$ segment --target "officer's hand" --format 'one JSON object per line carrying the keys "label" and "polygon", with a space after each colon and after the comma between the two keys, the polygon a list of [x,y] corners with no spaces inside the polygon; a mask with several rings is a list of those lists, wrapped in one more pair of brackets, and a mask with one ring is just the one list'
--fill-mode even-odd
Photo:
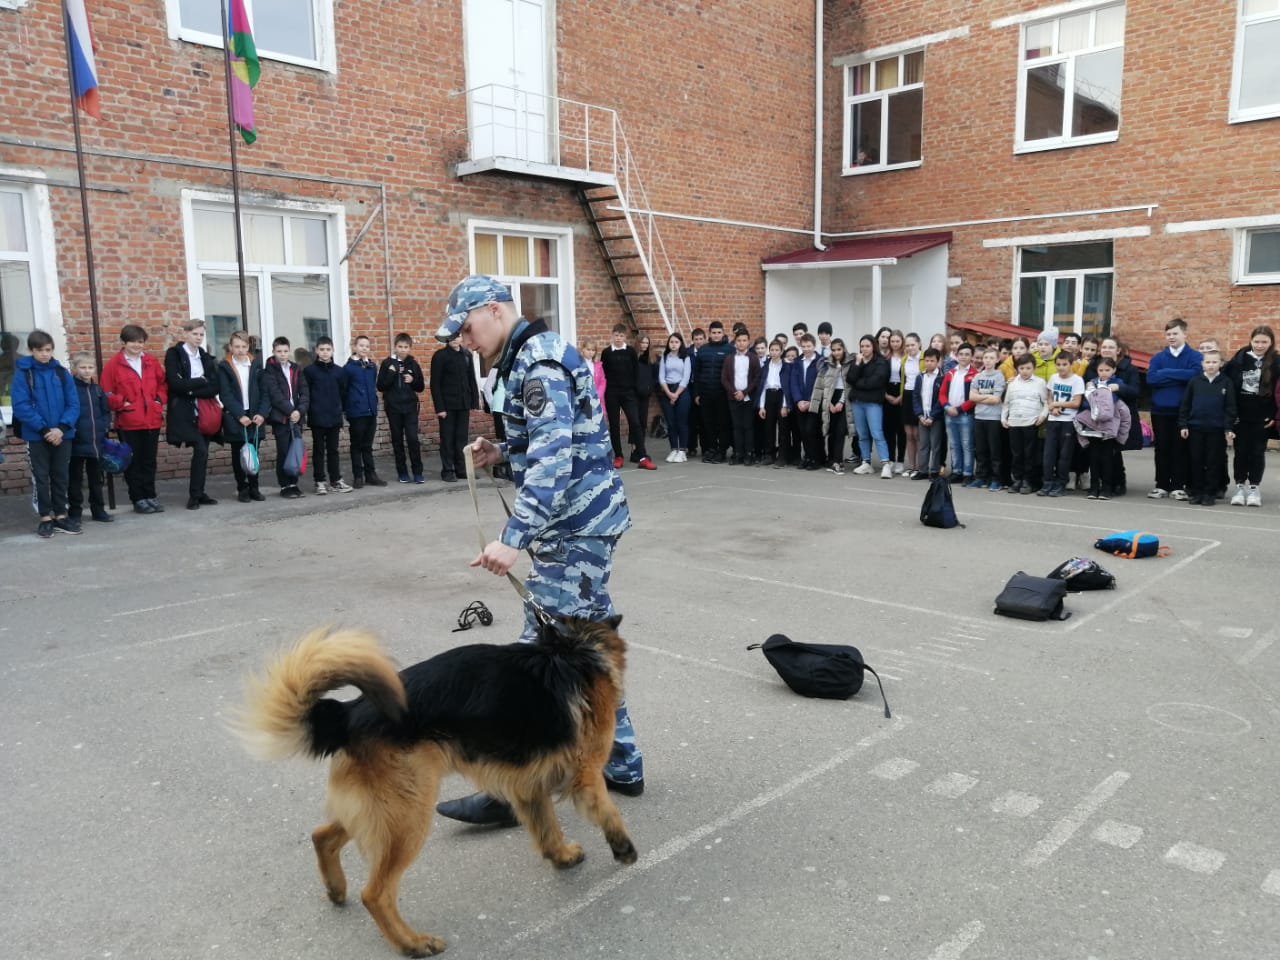
{"label": "officer's hand", "polygon": [[484,549],[469,565],[473,567],[481,567],[499,576],[505,575],[513,565],[519,555],[519,550],[495,540],[490,542]]}
{"label": "officer's hand", "polygon": [[472,452],[475,468],[479,470],[502,462],[501,452],[499,447],[485,438],[477,437],[470,446]]}

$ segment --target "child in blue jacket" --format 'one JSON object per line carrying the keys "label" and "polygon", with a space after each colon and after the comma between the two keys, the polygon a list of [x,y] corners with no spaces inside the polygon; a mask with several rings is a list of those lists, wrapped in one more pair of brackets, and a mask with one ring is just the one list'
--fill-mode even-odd
{"label": "child in blue jacket", "polygon": [[92,519],[99,522],[112,522],[114,517],[107,511],[103,496],[104,475],[100,467],[106,436],[110,423],[110,411],[105,393],[95,380],[96,362],[92,354],[80,353],[73,356],[72,365],[80,409],[71,451],[68,487],[69,518],[80,522],[83,510],[82,475],[88,487],[88,496]]}
{"label": "child in blue jacket", "polygon": [[81,534],[80,522],[70,519],[66,509],[69,466],[75,429],[79,416],[79,401],[72,377],[54,357],[54,342],[49,333],[35,329],[28,336],[27,342],[30,355],[18,358],[11,393],[14,426],[27,443],[39,518],[36,534],[45,540],[51,538],[56,530],[70,534]]}
{"label": "child in blue jacket", "polygon": [[353,486],[358,489],[367,484],[371,486],[386,486],[386,482],[377,475],[373,451],[373,443],[376,430],[378,407],[377,377],[378,365],[371,357],[371,342],[369,336],[361,335],[354,339],[354,352],[344,366],[345,377],[343,383],[343,409],[349,425]]}

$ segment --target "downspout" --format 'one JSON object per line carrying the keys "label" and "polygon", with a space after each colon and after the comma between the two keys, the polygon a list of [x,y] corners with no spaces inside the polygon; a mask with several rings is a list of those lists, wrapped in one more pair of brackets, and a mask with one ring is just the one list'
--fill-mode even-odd
{"label": "downspout", "polygon": [[821,242],[822,230],[822,187],[823,163],[824,113],[823,61],[824,53],[824,0],[815,0],[815,135],[814,158],[814,208],[813,245],[817,250],[822,251],[828,248]]}

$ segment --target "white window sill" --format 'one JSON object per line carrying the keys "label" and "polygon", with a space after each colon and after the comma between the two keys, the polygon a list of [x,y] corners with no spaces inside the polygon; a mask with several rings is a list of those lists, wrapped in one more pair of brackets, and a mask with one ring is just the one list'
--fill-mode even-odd
{"label": "white window sill", "polygon": [[1280,284],[1280,273],[1250,275],[1234,278],[1234,285],[1273,285]]}
{"label": "white window sill", "polygon": [[0,0],[0,9],[19,9],[27,5],[30,0]]}
{"label": "white window sill", "polygon": [[1076,138],[1059,138],[1015,143],[1014,154],[1034,153],[1116,142],[1119,137],[1118,131],[1108,133]]}
{"label": "white window sill", "polygon": [[[336,64],[329,58],[319,60],[302,58],[287,54],[271,52],[260,47],[256,51],[260,60],[269,60],[330,73],[336,73]],[[185,42],[217,49],[223,49],[223,43],[220,38],[200,31],[181,29],[178,33],[178,39]]]}
{"label": "white window sill", "polygon": [[866,165],[855,167],[843,167],[841,176],[853,176],[916,168],[922,166],[922,160],[896,164],[874,165]]}
{"label": "white window sill", "polygon": [[1280,103],[1271,106],[1258,108],[1243,112],[1233,112],[1229,114],[1228,123],[1232,124],[1243,123],[1280,117]]}

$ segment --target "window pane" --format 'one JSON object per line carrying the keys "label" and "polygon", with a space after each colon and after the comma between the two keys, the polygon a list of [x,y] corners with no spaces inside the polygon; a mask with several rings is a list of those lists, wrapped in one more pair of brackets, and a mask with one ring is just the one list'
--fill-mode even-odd
{"label": "window pane", "polygon": [[180,0],[180,15],[182,28],[205,32],[219,37],[222,33],[221,18],[221,12],[218,4],[208,2],[208,0]]}
{"label": "window pane", "polygon": [[256,47],[260,50],[274,52],[309,60],[317,59],[314,30],[313,0],[258,0],[253,6],[252,20]]}
{"label": "window pane", "polygon": [[1076,15],[1062,18],[1059,22],[1058,53],[1070,53],[1089,47],[1089,28],[1092,12],[1085,12]]}
{"label": "window pane", "polygon": [[557,244],[553,239],[545,238],[534,238],[535,269],[533,275],[541,277],[557,277]]}
{"label": "window pane", "polygon": [[23,195],[15,192],[0,191],[0,250],[14,252],[26,252],[27,246],[23,213]]}
{"label": "window pane", "polygon": [[0,405],[9,406],[11,385],[18,356],[27,352],[26,337],[35,327],[34,304],[29,263],[22,262],[0,261]]}
{"label": "window pane", "polygon": [[255,343],[252,349],[256,356],[262,356],[260,315],[258,278],[254,276],[245,276],[245,289],[249,318],[247,326],[242,318],[238,277],[205,274],[202,278],[204,309],[204,318],[208,327],[208,350],[219,358],[229,342],[230,332],[241,329],[248,330]]}
{"label": "window pane", "polygon": [[1081,336],[1093,336],[1100,339],[1110,335],[1110,322],[1113,275],[1109,274],[1085,276],[1083,291],[1084,299],[1080,332]]}
{"label": "window pane", "polygon": [[1258,232],[1250,233],[1248,243],[1248,258],[1246,272],[1250,274],[1280,274],[1280,231]]}
{"label": "window pane", "polygon": [[1112,43],[1118,43],[1123,41],[1126,8],[1123,4],[1098,10],[1096,14],[1094,45],[1099,46]]}
{"label": "window pane", "polygon": [[921,157],[921,144],[923,88],[889,96],[889,122],[887,163],[892,164],[919,161]]}
{"label": "window pane", "polygon": [[299,266],[328,266],[327,225],[325,220],[312,218],[291,217],[292,265]]}
{"label": "window pane", "polygon": [[529,238],[521,236],[503,236],[503,274],[509,276],[531,276],[529,257]]}
{"label": "window pane", "polygon": [[1123,47],[1078,57],[1076,61],[1072,113],[1072,136],[1081,136],[1118,130],[1123,66]]}
{"label": "window pane", "polygon": [[855,104],[852,108],[851,128],[854,144],[851,150],[853,166],[880,164],[881,118],[881,100],[875,100],[867,103]]}
{"label": "window pane", "polygon": [[281,265],[285,264],[283,229],[283,217],[278,215],[256,214],[243,215],[243,241],[246,263],[270,265]]}
{"label": "window pane", "polygon": [[1025,113],[1023,139],[1027,141],[1059,137],[1063,134],[1063,111],[1065,102],[1063,64],[1052,64],[1026,70]]}
{"label": "window pane", "polygon": [[1245,0],[1244,9],[1244,13],[1245,17],[1270,13],[1280,12],[1280,0]]}
{"label": "window pane", "polygon": [[520,284],[519,289],[519,307],[521,316],[530,320],[540,319],[545,321],[550,329],[558,332],[560,328],[558,309],[558,286],[542,284]]}
{"label": "window pane", "polygon": [[871,64],[865,63],[850,68],[851,78],[850,82],[851,94],[857,95],[869,92],[871,88],[870,81]]}
{"label": "window pane", "polygon": [[1052,55],[1053,51],[1053,39],[1054,21],[1029,25],[1025,29],[1025,59],[1029,60]]}
{"label": "window pane", "polygon": [[1275,53],[1280,50],[1280,20],[1244,26],[1245,33],[1243,59],[1240,73],[1239,94],[1239,108],[1252,109],[1280,104],[1280,58]]}
{"label": "window pane", "polygon": [[193,211],[196,257],[198,261],[234,262],[236,258],[233,214],[231,210],[219,211],[196,208]]}
{"label": "window pane", "polygon": [[474,237],[475,251],[475,262],[474,269],[476,273],[492,275],[498,273],[497,236],[492,234],[476,233]]}
{"label": "window pane", "polygon": [[904,85],[923,82],[923,71],[924,53],[923,51],[905,55],[903,59],[903,74],[902,81]]}
{"label": "window pane", "polygon": [[1067,244],[1038,247],[1026,247],[1021,249],[1021,265],[1023,273],[1090,269],[1089,268],[1113,267],[1113,244],[1109,241],[1095,243]]}
{"label": "window pane", "polygon": [[314,353],[316,342],[320,336],[332,336],[331,314],[328,276],[323,274],[274,274],[271,278],[273,336],[286,336],[296,352],[300,346],[310,353]]}
{"label": "window pane", "polygon": [[876,90],[883,90],[895,87],[899,85],[898,57],[893,57],[876,62]]}
{"label": "window pane", "polygon": [[1036,330],[1043,329],[1045,325],[1045,311],[1046,277],[1023,277],[1020,283],[1018,325]]}
{"label": "window pane", "polygon": [[1061,277],[1054,280],[1054,299],[1052,325],[1060,331],[1075,331],[1075,308],[1076,278],[1072,277]]}

